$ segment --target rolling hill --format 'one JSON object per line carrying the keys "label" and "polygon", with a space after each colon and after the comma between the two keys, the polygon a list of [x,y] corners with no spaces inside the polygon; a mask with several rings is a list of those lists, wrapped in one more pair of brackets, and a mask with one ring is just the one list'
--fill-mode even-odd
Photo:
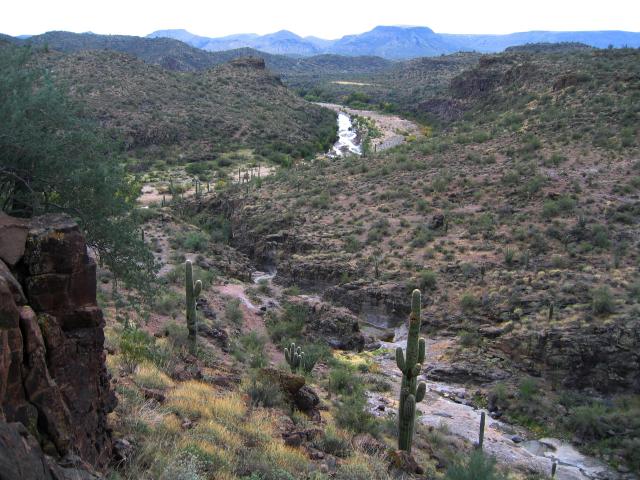
{"label": "rolling hill", "polygon": [[240,148],[252,148],[267,156],[277,153],[304,156],[316,151],[329,149],[335,135],[335,114],[307,102],[285,87],[278,78],[268,71],[262,59],[238,59],[226,64],[198,72],[177,72],[146,63],[130,55],[111,51],[84,51],[75,53],[42,52],[37,59],[58,83],[66,86],[73,97],[87,105],[91,115],[107,128],[113,128],[123,136],[127,147],[134,155],[175,162],[179,158],[186,162],[215,158],[221,153]]}

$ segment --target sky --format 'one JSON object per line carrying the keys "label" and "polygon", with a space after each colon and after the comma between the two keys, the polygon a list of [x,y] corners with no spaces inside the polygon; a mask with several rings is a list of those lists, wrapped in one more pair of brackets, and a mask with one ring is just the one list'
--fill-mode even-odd
{"label": "sky", "polygon": [[253,33],[264,34],[286,29],[303,36],[312,35],[328,39],[367,31],[378,25],[412,25],[427,26],[440,33],[507,33],[532,30],[615,30],[640,31],[640,0],[609,0],[605,1],[585,0],[476,0],[368,0],[227,0],[221,1],[167,0],[32,0],[19,2],[6,2],[0,14],[0,32],[11,35],[37,34],[52,30],[60,30],[106,34],[145,35],[159,29],[182,28],[199,35],[214,37],[238,33]]}

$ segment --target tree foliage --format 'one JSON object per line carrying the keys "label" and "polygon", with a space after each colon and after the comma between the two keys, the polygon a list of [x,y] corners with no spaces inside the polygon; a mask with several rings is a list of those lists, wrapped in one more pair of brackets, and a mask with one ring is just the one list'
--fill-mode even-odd
{"label": "tree foliage", "polygon": [[73,102],[54,84],[45,71],[35,66],[35,54],[28,48],[0,47],[0,172],[0,209],[14,216],[29,217],[49,212],[66,212],[77,220],[85,232],[88,244],[98,252],[99,258],[119,279],[140,290],[147,288],[155,270],[153,256],[140,237],[135,211],[135,202],[139,189],[134,179],[127,176],[119,160],[120,143],[97,125],[85,117],[80,106]]}

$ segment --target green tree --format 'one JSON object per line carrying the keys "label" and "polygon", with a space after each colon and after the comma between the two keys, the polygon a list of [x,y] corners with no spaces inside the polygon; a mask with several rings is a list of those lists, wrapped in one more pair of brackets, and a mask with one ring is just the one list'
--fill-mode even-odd
{"label": "green tree", "polygon": [[132,178],[127,176],[120,161],[121,144],[110,134],[88,119],[79,105],[71,101],[53,82],[44,69],[37,66],[39,56],[28,48],[0,47],[0,173],[0,208],[11,215],[25,217],[51,212],[66,212],[77,220],[85,232],[88,244],[99,253],[99,260],[109,268],[117,278],[141,291],[149,290],[156,266],[152,254],[140,237],[134,204],[140,187]]}

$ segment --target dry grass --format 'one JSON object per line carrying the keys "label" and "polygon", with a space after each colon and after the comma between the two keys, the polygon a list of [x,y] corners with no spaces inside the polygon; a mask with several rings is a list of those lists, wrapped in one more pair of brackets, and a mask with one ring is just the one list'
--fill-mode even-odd
{"label": "dry grass", "polygon": [[133,377],[134,381],[138,386],[155,389],[163,389],[171,387],[175,384],[165,373],[161,371],[154,365],[148,362],[144,362],[136,367]]}

